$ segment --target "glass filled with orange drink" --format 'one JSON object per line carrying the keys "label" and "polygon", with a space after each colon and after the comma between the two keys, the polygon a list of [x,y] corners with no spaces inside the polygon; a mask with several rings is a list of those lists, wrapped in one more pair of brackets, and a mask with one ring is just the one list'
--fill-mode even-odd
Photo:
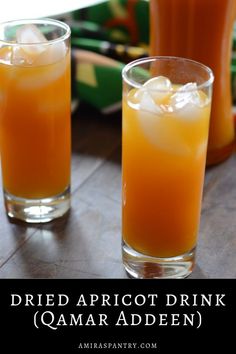
{"label": "glass filled with orange drink", "polygon": [[29,222],[47,222],[63,215],[70,209],[70,162],[71,148],[70,125],[70,28],[62,22],[50,19],[32,20],[13,21],[0,24],[0,142],[3,188],[6,210],[9,217],[20,219]]}
{"label": "glass filled with orange drink", "polygon": [[122,213],[123,263],[126,270],[131,277],[140,278],[180,278],[185,277],[191,273],[194,265],[201,209],[201,203],[205,169],[213,79],[214,79],[211,69],[200,63],[187,59],[175,57],[149,57],[129,63],[123,70],[122,174]]}

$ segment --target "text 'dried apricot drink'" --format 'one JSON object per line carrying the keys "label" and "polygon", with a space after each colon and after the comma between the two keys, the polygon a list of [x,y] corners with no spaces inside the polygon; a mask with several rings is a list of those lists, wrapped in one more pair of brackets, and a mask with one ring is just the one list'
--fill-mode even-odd
{"label": "text 'dried apricot drink'", "polygon": [[162,57],[139,60],[127,65],[123,72],[124,85],[123,100],[122,168],[123,202],[122,224],[123,246],[123,260],[125,268],[130,276],[144,278],[185,277],[192,271],[199,227],[208,135],[211,100],[211,90],[213,77],[210,69],[196,62],[180,58]]}
{"label": "text 'dried apricot drink'", "polygon": [[5,203],[8,216],[20,219],[29,222],[46,222],[63,215],[69,208],[70,202],[70,119],[70,30],[68,26],[58,21],[50,20],[29,20],[25,21],[14,21],[0,25],[0,134],[2,173]]}

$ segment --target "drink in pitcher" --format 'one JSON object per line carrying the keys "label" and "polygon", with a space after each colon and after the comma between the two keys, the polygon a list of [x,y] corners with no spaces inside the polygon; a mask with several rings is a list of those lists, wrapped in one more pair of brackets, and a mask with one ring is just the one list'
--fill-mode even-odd
{"label": "drink in pitcher", "polygon": [[212,103],[207,158],[207,164],[210,165],[218,163],[229,157],[233,150],[234,146],[234,125],[232,107],[230,66],[231,62],[233,26],[236,16],[236,0],[182,0],[178,1],[172,0],[150,0],[150,54],[159,56],[166,55],[184,57],[195,60],[204,64],[211,68],[215,76]]}
{"label": "drink in pitcher", "polygon": [[123,71],[124,88],[123,94],[122,163],[122,183],[123,193],[122,216],[123,260],[125,268],[130,275],[137,278],[165,278],[186,277],[192,270],[193,266],[199,226],[207,146],[213,76],[211,70],[203,65],[193,61],[180,58],[168,57],[153,57],[145,59],[138,60],[127,65]]}
{"label": "drink in pitcher", "polygon": [[70,49],[69,45],[70,31],[68,26],[58,21],[52,20],[30,20],[26,21],[16,21],[0,24],[0,80],[0,136],[3,185],[6,209],[8,216],[30,222],[46,222],[63,215],[70,207],[70,156],[71,152],[70,123]]}

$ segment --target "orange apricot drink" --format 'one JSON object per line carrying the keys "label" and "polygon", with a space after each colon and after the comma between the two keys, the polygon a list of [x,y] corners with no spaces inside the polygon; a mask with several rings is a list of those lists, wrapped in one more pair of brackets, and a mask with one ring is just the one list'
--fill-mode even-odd
{"label": "orange apricot drink", "polygon": [[182,254],[195,247],[197,238],[200,215],[202,191],[204,175],[210,108],[209,103],[202,107],[188,108],[194,110],[194,117],[189,119],[184,116],[188,112],[176,112],[157,114],[143,109],[137,108],[140,103],[137,97],[137,89],[132,89],[124,100],[123,107],[123,180],[124,192],[123,215],[123,230],[124,240],[136,250],[147,255],[161,257],[171,257]]}
{"label": "orange apricot drink", "polygon": [[[194,80],[193,70],[197,71],[202,68],[201,64],[183,58],[167,57],[152,57],[141,59],[127,65],[127,69],[123,71],[124,84],[123,97],[122,158],[122,182],[123,192],[122,215],[123,259],[125,268],[132,277],[183,277],[188,275],[192,270],[200,220],[201,204],[205,167],[211,102],[211,93],[208,89],[212,82],[212,77],[209,81],[207,90],[201,82],[186,82],[190,77]],[[181,82],[183,75],[183,69],[189,72],[186,78]],[[152,77],[155,72],[167,74]],[[149,71],[143,67],[148,63],[150,64]],[[172,80],[167,77],[168,71]],[[177,74],[173,75],[175,67]]]}
{"label": "orange apricot drink", "polygon": [[[65,57],[53,64],[34,66],[0,65],[1,86],[5,87],[5,93],[0,102],[1,122],[0,136],[1,142],[1,153],[3,180],[4,189],[11,194],[19,197],[36,199],[49,197],[63,192],[70,183],[70,63],[70,56],[68,52]],[[5,48],[0,51],[1,60],[10,53]]]}
{"label": "orange apricot drink", "polygon": [[195,60],[204,64],[211,68],[215,76],[210,123],[208,148],[207,157],[207,164],[211,165],[222,161],[228,157],[233,151],[234,136],[234,128],[232,108],[230,77],[230,66],[232,50],[232,46],[233,24],[235,20],[236,12],[236,0],[231,0],[150,0],[150,51],[151,55],[166,55],[179,56]]}

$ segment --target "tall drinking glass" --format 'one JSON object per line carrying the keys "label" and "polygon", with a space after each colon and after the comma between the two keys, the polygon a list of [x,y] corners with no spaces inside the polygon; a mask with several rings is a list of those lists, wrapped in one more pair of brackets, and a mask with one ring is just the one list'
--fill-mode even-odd
{"label": "tall drinking glass", "polygon": [[3,187],[6,210],[9,217],[20,219],[29,222],[47,222],[63,215],[67,212],[70,206],[70,161],[71,149],[70,126],[70,28],[65,24],[56,20],[46,19],[40,20],[31,20],[13,21],[0,24],[0,135]]}
{"label": "tall drinking glass", "polygon": [[173,57],[149,57],[129,63],[123,70],[123,116],[122,139],[122,184],[123,192],[122,211],[123,263],[126,270],[130,276],[137,278],[180,278],[188,276],[192,271],[194,264],[201,209],[201,203],[205,168],[213,78],[212,70],[202,64],[188,59]]}

